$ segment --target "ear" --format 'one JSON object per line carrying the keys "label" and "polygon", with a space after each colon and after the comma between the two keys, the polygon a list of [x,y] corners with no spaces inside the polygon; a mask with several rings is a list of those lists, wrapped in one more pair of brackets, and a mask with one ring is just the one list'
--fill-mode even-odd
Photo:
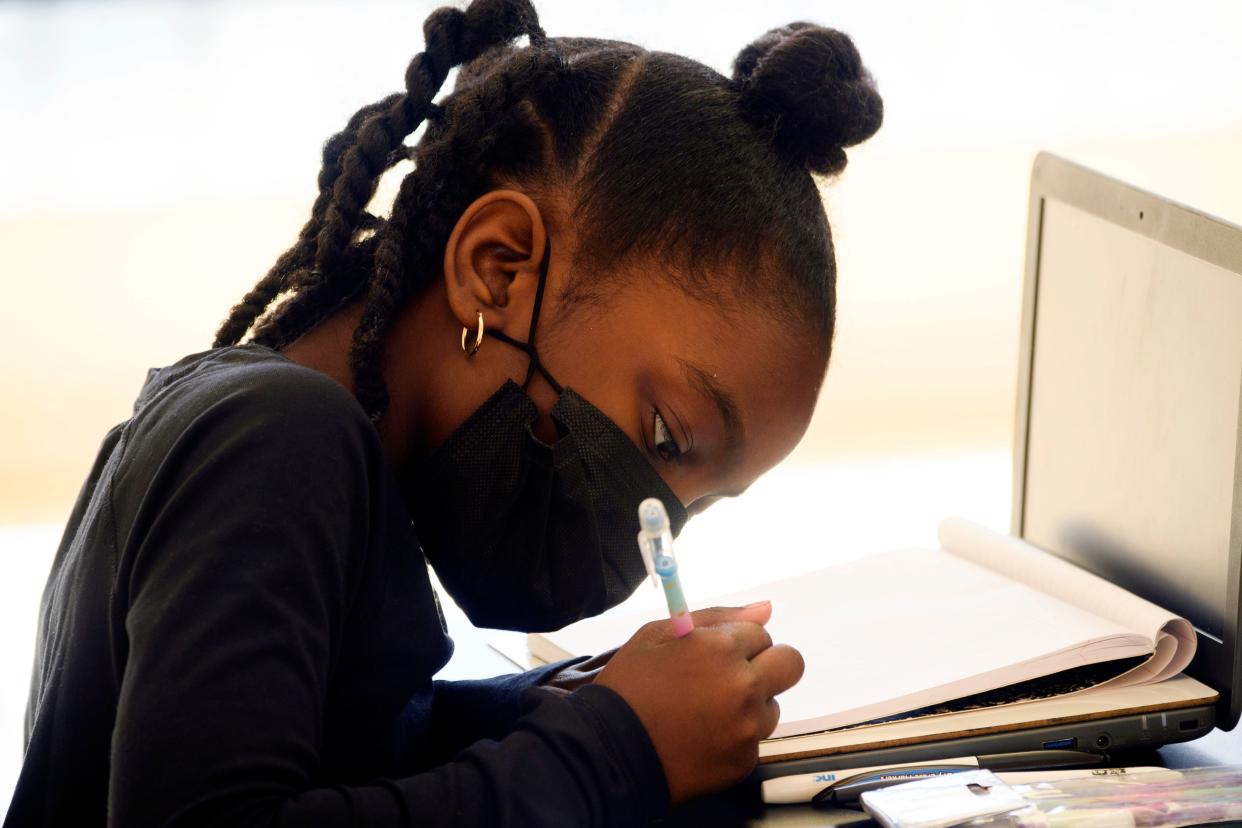
{"label": "ear", "polygon": [[546,241],[546,229],[540,210],[529,197],[517,190],[501,189],[488,192],[474,201],[458,219],[445,248],[443,271],[451,312],[461,325],[474,330],[480,311],[487,329],[500,330],[519,340],[525,339],[533,306],[533,294]]}

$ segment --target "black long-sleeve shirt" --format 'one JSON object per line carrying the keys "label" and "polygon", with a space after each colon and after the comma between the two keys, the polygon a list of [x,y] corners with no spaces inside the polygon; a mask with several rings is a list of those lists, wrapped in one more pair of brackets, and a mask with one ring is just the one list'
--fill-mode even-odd
{"label": "black long-sleeve shirt", "polygon": [[548,669],[478,682],[432,681],[452,649],[408,511],[383,455],[379,435],[353,397],[335,381],[260,345],[241,345],[194,354],[149,375],[130,419],[109,431],[73,509],[43,597],[27,725],[27,753],[5,825],[222,825],[235,826],[638,825],[667,808],[668,792],[658,757],[636,714],[614,691],[592,684],[565,695],[538,686]]}

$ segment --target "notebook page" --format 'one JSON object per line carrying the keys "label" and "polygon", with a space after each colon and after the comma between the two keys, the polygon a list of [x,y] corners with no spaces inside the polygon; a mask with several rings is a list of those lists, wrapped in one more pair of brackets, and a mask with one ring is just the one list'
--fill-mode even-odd
{"label": "notebook page", "polygon": [[1143,634],[1155,643],[1155,652],[1147,663],[1105,684],[1112,686],[1165,680],[1183,671],[1193,658],[1197,641],[1192,625],[1184,619],[1102,578],[1014,537],[999,533],[961,517],[949,517],[939,525],[939,540],[946,551],[1109,619],[1127,629]]}
{"label": "notebook page", "polygon": [[[767,627],[774,641],[790,643],[801,651],[807,664],[802,682],[781,696],[782,717],[774,737],[844,726],[930,705],[1102,660],[1147,655],[1152,642],[1110,621],[1065,603],[963,559],[939,551],[912,549],[884,553],[721,598],[711,603],[737,605],[770,598],[774,613]],[[625,641],[646,618],[600,617],[540,636],[565,653],[578,654],[597,652]]]}

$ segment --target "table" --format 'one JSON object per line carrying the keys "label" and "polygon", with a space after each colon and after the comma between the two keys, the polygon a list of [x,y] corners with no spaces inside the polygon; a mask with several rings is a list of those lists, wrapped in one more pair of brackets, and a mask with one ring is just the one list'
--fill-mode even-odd
{"label": "table", "polygon": [[[666,818],[654,823],[662,828],[682,828],[686,826],[710,826],[720,828],[810,828],[816,826],[853,825],[875,825],[863,812],[844,809],[816,809],[809,806],[763,806],[755,788],[744,786],[720,795],[705,798],[676,809]],[[1115,755],[1114,766],[1161,766],[1176,768],[1229,764],[1242,765],[1242,726],[1231,732],[1217,730],[1193,742],[1169,745],[1157,750],[1144,750]],[[457,644],[452,662],[439,677],[452,679],[475,678],[514,672],[514,665],[489,646],[484,633],[470,626],[463,617],[446,607],[450,630]]]}
{"label": "table", "polygon": [[[867,826],[876,824],[860,811],[841,809],[816,809],[809,806],[763,806],[754,790],[741,790],[695,802],[674,811],[668,818],[657,823],[662,828],[679,828],[683,826],[710,826],[746,828],[810,828],[814,826],[856,825]],[[1242,764],[1242,727],[1232,732],[1215,731],[1193,742],[1165,746],[1157,750],[1134,751],[1112,757],[1114,766],[1160,766],[1179,768],[1227,764]]]}

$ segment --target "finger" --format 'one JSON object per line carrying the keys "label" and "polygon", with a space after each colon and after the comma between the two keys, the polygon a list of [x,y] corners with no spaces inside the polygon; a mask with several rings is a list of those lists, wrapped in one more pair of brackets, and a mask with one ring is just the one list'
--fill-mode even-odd
{"label": "finger", "polygon": [[751,661],[752,667],[758,672],[759,680],[767,695],[774,696],[787,690],[798,682],[804,673],[805,665],[802,655],[797,649],[785,644],[775,644],[761,651]]}
{"label": "finger", "polygon": [[779,722],[780,714],[780,707],[778,702],[774,699],[769,698],[766,703],[764,709],[761,713],[759,723],[760,727],[761,739],[765,739],[769,737],[775,729]]}
{"label": "finger", "polygon": [[766,624],[771,615],[771,604],[767,601],[761,601],[742,607],[715,607],[697,610],[691,613],[692,618],[696,626],[712,626],[731,622],[746,621],[758,624]]}
{"label": "finger", "polygon": [[740,654],[748,660],[754,659],[758,654],[772,646],[772,640],[770,635],[764,627],[754,622],[735,622],[707,628],[721,633],[729,637]]}

